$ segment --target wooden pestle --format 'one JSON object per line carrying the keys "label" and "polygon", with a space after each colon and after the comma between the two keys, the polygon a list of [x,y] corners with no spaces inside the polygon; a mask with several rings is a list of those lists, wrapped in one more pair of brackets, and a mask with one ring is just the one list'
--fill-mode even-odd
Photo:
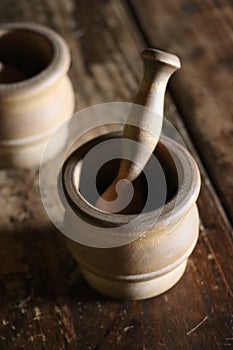
{"label": "wooden pestle", "polygon": [[[170,76],[181,66],[179,58],[172,54],[153,49],[147,49],[142,52],[141,56],[144,64],[144,75],[137,95],[133,102],[137,105],[148,107],[138,113],[137,106],[133,106],[127,120],[127,124],[124,126],[123,139],[130,139],[145,147],[150,152],[144,153],[140,147],[135,146],[130,155],[130,160],[122,159],[120,165],[118,173],[114,181],[101,196],[97,202],[96,207],[102,210],[113,212],[117,212],[111,204],[104,201],[113,202],[120,195],[120,191],[124,192],[131,183],[139,176],[154,150],[159,139],[162,127],[165,91]],[[140,191],[134,198],[134,205],[140,207],[141,197]],[[121,183],[120,189],[115,187]]]}

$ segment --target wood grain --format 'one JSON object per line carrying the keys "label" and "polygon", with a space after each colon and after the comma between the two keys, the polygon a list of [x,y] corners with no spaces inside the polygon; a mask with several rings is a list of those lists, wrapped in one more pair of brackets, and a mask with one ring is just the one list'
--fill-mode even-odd
{"label": "wood grain", "polygon": [[153,46],[176,53],[181,59],[183,64],[182,70],[177,73],[170,86],[170,90],[180,113],[197,149],[216,188],[231,220],[233,221],[233,164],[232,160],[233,138],[233,102],[232,98],[233,78],[233,27],[232,23],[233,11],[233,1],[218,1],[202,0],[190,1],[174,0],[156,1],[150,0],[146,2],[142,0],[129,0],[148,43]]}
{"label": "wood grain", "polygon": [[[55,350],[66,349],[145,349],[226,349],[232,346],[232,268],[232,229],[205,169],[202,162],[197,153],[173,101],[168,94],[166,101],[165,113],[181,133],[187,145],[194,155],[200,167],[202,175],[202,189],[198,203],[202,222],[199,242],[190,260],[187,271],[178,285],[160,297],[140,302],[124,302],[108,299],[95,292],[83,281],[76,263],[65,246],[63,236],[52,227],[41,204],[38,186],[38,171],[0,171],[0,349],[37,349]],[[0,21],[28,20],[46,24],[59,31],[67,41],[71,49],[73,61],[70,73],[76,91],[77,109],[108,101],[129,101],[137,90],[142,71],[139,54],[146,45],[142,35],[128,8],[118,0],[101,1],[45,0],[24,0],[18,1],[0,0]],[[166,22],[166,17],[162,11],[161,16]]]}

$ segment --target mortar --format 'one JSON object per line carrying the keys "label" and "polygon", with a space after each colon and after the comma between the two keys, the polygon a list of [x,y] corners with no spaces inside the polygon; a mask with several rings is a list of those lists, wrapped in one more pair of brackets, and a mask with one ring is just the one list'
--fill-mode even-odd
{"label": "mortar", "polygon": [[[100,292],[112,297],[130,299],[144,299],[158,295],[166,291],[177,283],[185,271],[187,261],[195,246],[198,238],[199,224],[199,219],[196,201],[200,188],[200,175],[195,161],[183,146],[171,139],[162,136],[153,154],[161,165],[164,172],[168,189],[165,204],[157,221],[150,229],[127,244],[111,248],[97,248],[80,244],[69,239],[67,243],[72,253],[78,262],[84,277],[91,286]],[[137,231],[142,231],[154,218],[157,214],[161,203],[155,203],[144,213],[138,213],[143,209],[140,208],[133,213],[125,214],[107,213],[98,209],[84,197],[80,191],[82,176],[88,173],[83,162],[84,157],[92,148],[105,140],[122,137],[121,133],[108,133],[86,143],[73,152],[66,161],[62,170],[62,180],[64,193],[70,210],[78,217],[92,225],[109,229],[110,236],[112,227],[119,227],[132,221],[134,217],[140,215],[140,219],[137,223]],[[107,188],[118,171],[119,159],[100,168],[97,178],[97,186],[100,195]],[[145,178],[141,175],[134,186],[141,186],[145,200],[147,196]],[[154,190],[156,191],[156,178]],[[130,232],[126,234],[134,234]]]}
{"label": "mortar", "polygon": [[10,23],[0,25],[0,140],[0,168],[27,168],[39,166],[42,152],[49,138],[60,124],[72,115],[74,107],[74,94],[70,80],[67,74],[70,63],[70,56],[68,47],[60,35],[48,28],[38,24],[28,23]]}

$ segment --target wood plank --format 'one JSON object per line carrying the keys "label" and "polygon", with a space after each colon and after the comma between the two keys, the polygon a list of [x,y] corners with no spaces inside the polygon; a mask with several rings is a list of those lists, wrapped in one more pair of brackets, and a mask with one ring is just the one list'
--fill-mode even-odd
{"label": "wood plank", "polygon": [[[231,345],[231,303],[232,267],[229,262],[232,255],[230,235],[231,228],[217,197],[198,157],[169,94],[166,100],[166,113],[179,130],[198,162],[202,172],[203,185],[198,204],[202,221],[202,228],[198,245],[189,263],[187,271],[179,284],[167,293],[157,298],[140,302],[127,302],[113,300],[102,296],[93,290],[83,281],[76,263],[65,246],[63,236],[52,228],[41,204],[38,187],[38,171],[0,171],[0,178],[0,348],[7,349],[123,349],[219,349]],[[9,1],[2,0],[0,4],[0,20],[32,20],[52,26],[64,36],[72,50],[73,62],[70,74],[75,86],[78,109],[97,103],[109,101],[129,100],[135,94],[141,74],[141,64],[138,55],[145,44],[125,7],[118,0],[102,1],[82,1],[42,0],[38,1],[22,0],[9,7]],[[79,38],[84,29],[86,34]]]}
{"label": "wood plank", "polygon": [[233,81],[233,27],[232,23],[233,13],[233,1],[217,1],[205,0],[185,1],[181,0],[177,1],[170,0],[158,1],[128,0],[149,44],[178,54],[183,64],[182,68],[177,74],[170,85],[170,90],[186,126],[202,159],[231,220],[233,220],[233,164],[232,160],[233,138],[233,101],[232,97]]}

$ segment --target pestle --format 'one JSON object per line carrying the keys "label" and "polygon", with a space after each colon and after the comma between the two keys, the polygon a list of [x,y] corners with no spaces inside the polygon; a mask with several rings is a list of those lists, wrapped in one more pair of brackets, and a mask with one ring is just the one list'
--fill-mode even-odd
{"label": "pestle", "polygon": [[[125,213],[118,209],[123,204],[116,200],[120,198],[121,193],[125,194],[131,185],[138,177],[142,171],[154,150],[158,142],[162,128],[165,92],[168,81],[171,76],[180,66],[180,61],[178,57],[172,54],[153,49],[147,49],[142,52],[141,56],[144,66],[144,75],[138,92],[133,102],[135,104],[130,112],[123,130],[123,139],[129,139],[137,142],[133,150],[130,150],[130,160],[126,159],[121,160],[119,169],[116,178],[100,197],[96,203],[96,207],[102,210],[110,212],[118,212]],[[142,200],[140,191],[137,191],[133,198],[133,205],[136,207],[141,207]],[[141,105],[147,107],[142,111],[139,117],[135,110],[136,105]],[[140,149],[140,145],[145,146],[148,151],[146,154]]]}

